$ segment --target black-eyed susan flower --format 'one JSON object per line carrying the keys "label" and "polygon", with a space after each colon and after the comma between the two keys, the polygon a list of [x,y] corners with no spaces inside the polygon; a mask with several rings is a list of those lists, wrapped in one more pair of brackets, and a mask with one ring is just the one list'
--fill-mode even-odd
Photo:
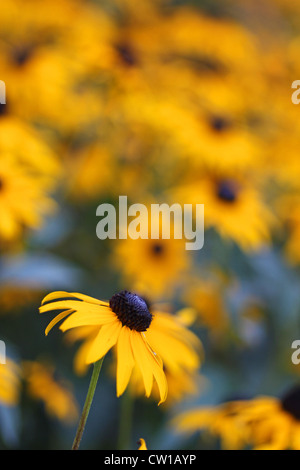
{"label": "black-eyed susan flower", "polygon": [[243,421],[239,416],[239,411],[240,407],[232,402],[228,402],[218,406],[205,406],[192,409],[179,414],[172,422],[175,432],[191,435],[195,433],[202,433],[211,438],[219,438],[223,449],[230,450],[241,449],[245,447],[249,435],[249,431]]}
{"label": "black-eyed susan flower", "polygon": [[[141,215],[137,229],[138,237],[134,239],[129,236],[124,240],[118,240],[114,248],[112,256],[113,263],[117,270],[121,272],[126,283],[134,287],[131,288],[139,291],[152,298],[156,296],[167,295],[175,290],[184,275],[188,270],[191,265],[191,259],[190,252],[186,250],[186,241],[183,234],[182,221],[178,220],[172,220],[172,216],[166,212],[162,212],[157,217],[156,213],[152,213],[150,205],[146,215]],[[158,232],[154,237],[152,233],[152,229],[157,223],[158,227]],[[169,232],[163,238],[163,233],[164,227],[168,227],[168,223],[170,228]],[[182,237],[175,238],[176,232],[182,233]],[[145,269],[140,269],[141,263]]]}
{"label": "black-eyed susan flower", "polygon": [[66,167],[68,167],[68,172],[70,176],[67,186],[67,191],[71,199],[77,201],[83,201],[92,200],[104,194],[109,194],[111,186],[113,180],[114,160],[108,148],[106,148],[99,142],[94,142],[76,150],[71,150],[71,156],[66,158]]}
{"label": "black-eyed susan flower", "polygon": [[0,237],[5,240],[13,240],[23,234],[24,228],[36,229],[41,227],[44,216],[52,213],[55,208],[55,204],[48,194],[50,190],[49,183],[39,176],[24,164],[22,164],[9,154],[1,155],[0,174],[0,210],[1,214],[0,225]]}
{"label": "black-eyed susan flower", "polygon": [[117,396],[121,396],[128,384],[134,366],[138,367],[142,375],[145,388],[146,396],[150,396],[154,378],[158,386],[160,394],[160,403],[166,400],[167,394],[167,383],[163,368],[163,364],[161,359],[151,343],[156,343],[159,334],[165,334],[165,338],[169,337],[167,332],[153,330],[154,315],[150,312],[147,302],[137,294],[126,291],[122,291],[111,297],[108,303],[79,293],[55,292],[45,297],[40,308],[40,313],[56,310],[63,310],[49,324],[46,330],[46,335],[58,321],[64,320],[60,327],[63,332],[73,328],[85,326],[93,326],[99,330],[85,351],[85,363],[90,364],[99,361],[111,348],[115,347],[117,354]]}
{"label": "black-eyed susan flower", "polygon": [[260,396],[251,400],[241,404],[240,416],[249,430],[249,443],[254,449],[261,450],[300,450],[300,387],[297,385],[290,389],[284,394],[278,398],[270,396]]}
{"label": "black-eyed susan flower", "polygon": [[2,315],[20,312],[25,306],[32,305],[40,300],[41,293],[40,289],[35,289],[28,286],[24,286],[16,285],[13,283],[4,283],[0,288],[0,315]]}
{"label": "black-eyed susan flower", "polygon": [[[151,329],[153,333],[146,332],[147,337],[152,347],[162,360],[167,381],[168,387],[168,395],[165,403],[169,405],[179,401],[185,396],[196,394],[203,383],[203,377],[200,376],[199,371],[203,357],[203,348],[200,340],[193,332],[189,330],[186,323],[182,319],[181,311],[174,315],[169,313],[163,312],[154,307],[151,311],[154,311]],[[92,326],[83,326],[72,329],[66,333],[66,339],[68,343],[81,342],[74,359],[74,366],[75,372],[79,375],[85,374],[89,365],[86,362],[86,354],[97,335],[98,331],[98,327]],[[128,385],[130,393],[134,396],[144,396],[144,385],[143,376],[139,368],[134,367]],[[155,382],[153,385],[152,394],[153,399],[159,401],[160,394],[158,386]],[[117,361],[117,354],[114,354],[114,360],[112,364],[111,371],[112,375],[115,374]]]}
{"label": "black-eyed susan flower", "polygon": [[213,407],[203,407],[185,412],[175,418],[174,424],[179,432],[191,433],[201,430],[205,430],[212,435],[220,438],[224,448],[231,449],[251,448],[258,450],[300,450],[300,409],[299,405],[300,389],[298,385],[289,390],[280,398],[269,396],[259,396],[250,400],[232,401]]}
{"label": "black-eyed susan flower", "polygon": [[204,222],[206,228],[214,228],[224,240],[233,241],[247,252],[260,249],[269,244],[271,240],[271,233],[277,223],[271,209],[264,199],[264,193],[256,178],[251,174],[237,171],[235,165],[230,166],[225,169],[214,165],[208,165],[203,168],[194,171],[194,175],[190,175],[185,183],[177,188],[172,188],[172,200],[180,201],[193,204],[203,203],[205,208],[205,217]]}
{"label": "black-eyed susan flower", "polygon": [[195,315],[195,321],[209,330],[213,336],[216,335],[219,337],[228,329],[230,322],[230,316],[226,304],[224,296],[225,286],[227,287],[226,281],[221,275],[214,273],[214,275],[212,274],[209,279],[200,276],[190,279],[184,291],[183,297],[190,307],[194,309]]}
{"label": "black-eyed susan flower", "polygon": [[71,390],[70,384],[68,384],[64,381],[59,381],[54,378],[54,368],[52,365],[36,361],[25,361],[22,367],[26,390],[29,396],[36,400],[43,402],[43,403],[48,414],[66,423],[71,423],[78,418],[78,405]]}
{"label": "black-eyed susan flower", "polygon": [[16,362],[11,359],[7,359],[5,363],[0,365],[0,403],[6,406],[14,406],[18,403],[21,389],[21,370],[19,366]]}
{"label": "black-eyed susan flower", "polygon": [[[124,278],[133,288],[145,293],[145,295],[159,296],[163,294],[167,295],[175,290],[180,280],[190,265],[190,259],[189,254],[185,248],[185,240],[165,239],[156,239],[158,240],[144,239],[133,240],[131,239],[118,241],[113,254],[114,259],[114,263],[120,270]],[[140,269],[141,263],[144,267],[143,271]]]}

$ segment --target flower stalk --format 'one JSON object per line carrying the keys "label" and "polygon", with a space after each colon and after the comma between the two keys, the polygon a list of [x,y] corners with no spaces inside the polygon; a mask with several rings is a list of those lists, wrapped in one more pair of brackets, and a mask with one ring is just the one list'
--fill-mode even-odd
{"label": "flower stalk", "polygon": [[78,450],[82,437],[93,399],[99,376],[101,369],[104,357],[101,358],[101,359],[94,363],[93,371],[88,390],[85,402],[80,419],[75,437],[72,446],[72,450]]}

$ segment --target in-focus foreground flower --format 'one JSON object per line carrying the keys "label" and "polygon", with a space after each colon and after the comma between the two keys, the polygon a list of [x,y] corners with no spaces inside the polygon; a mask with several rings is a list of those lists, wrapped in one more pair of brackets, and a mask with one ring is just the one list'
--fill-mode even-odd
{"label": "in-focus foreground flower", "polygon": [[[148,303],[138,295],[124,290],[112,296],[108,303],[79,293],[55,292],[48,295],[43,299],[40,309],[40,313],[58,310],[62,311],[49,324],[45,331],[46,335],[57,322],[64,320],[60,327],[63,332],[76,327],[93,326],[99,330],[85,349],[85,361],[88,365],[102,359],[111,348],[116,347],[117,359],[117,396],[122,395],[128,384],[133,368],[137,366],[142,376],[146,394],[149,398],[153,385],[153,377],[157,384],[160,396],[160,403],[166,400],[168,387],[162,361],[153,345],[163,337],[168,341],[164,323],[161,330],[153,329],[152,322],[154,315],[150,312]],[[169,330],[169,344],[165,344],[170,348],[169,354],[178,354],[172,347],[172,330],[168,321],[167,326]]]}

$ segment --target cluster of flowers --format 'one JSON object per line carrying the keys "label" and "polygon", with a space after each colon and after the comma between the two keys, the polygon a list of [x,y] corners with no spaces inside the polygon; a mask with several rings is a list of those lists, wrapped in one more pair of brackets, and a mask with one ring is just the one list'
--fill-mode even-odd
{"label": "cluster of flowers", "polygon": [[[240,285],[234,271],[236,258],[247,268],[253,257],[278,252],[288,267],[297,270],[300,260],[300,164],[298,144],[300,126],[299,109],[291,101],[291,85],[299,73],[300,25],[296,18],[300,8],[280,0],[264,3],[264,19],[258,17],[247,0],[242,7],[232,2],[216,16],[210,11],[162,0],[136,2],[132,0],[94,1],[72,0],[7,0],[1,8],[0,59],[1,80],[6,83],[6,104],[0,104],[0,281],[2,260],[21,254],[35,254],[36,246],[73,261],[88,272],[83,284],[93,296],[59,290],[49,294],[50,287],[3,280],[0,285],[0,307],[6,315],[30,305],[42,312],[59,311],[46,328],[46,335],[58,322],[70,343],[81,341],[74,363],[74,371],[79,375],[113,349],[117,397],[128,388],[135,396],[154,396],[159,403],[180,404],[189,396],[202,394],[203,378],[198,371],[202,362],[219,353],[221,343],[227,352],[238,343],[253,341],[242,330],[247,325],[256,329],[264,316],[264,307],[257,291],[240,315],[241,326],[236,327],[226,298]],[[175,427],[182,431],[206,428],[222,437],[228,447],[255,446],[259,447],[300,448],[298,433],[299,413],[292,392],[281,400],[264,398],[207,408],[178,418]],[[205,204],[205,249],[200,255],[186,250],[184,240],[147,239],[99,241],[96,236],[95,209],[102,202],[117,202],[119,195],[127,195],[129,201],[147,203]],[[0,367],[0,401],[6,406],[17,405],[21,380],[28,381],[30,395],[44,401],[48,411],[61,419],[77,417],[77,406],[69,388],[54,381],[52,368],[38,361],[21,361],[21,365],[10,361]],[[50,240],[45,234],[49,222],[54,221],[59,233]],[[199,336],[199,328],[208,334],[208,352]],[[274,26],[280,32],[274,36]]]}

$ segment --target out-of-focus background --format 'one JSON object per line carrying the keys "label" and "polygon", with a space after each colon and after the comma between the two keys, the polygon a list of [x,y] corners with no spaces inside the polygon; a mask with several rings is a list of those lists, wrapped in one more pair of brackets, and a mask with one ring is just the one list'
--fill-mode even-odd
{"label": "out-of-focus background", "polygon": [[[218,443],[176,434],[170,423],[179,412],[198,405],[207,406],[238,397],[251,397],[263,394],[278,396],[299,380],[300,367],[291,363],[292,341],[299,339],[300,289],[300,162],[299,153],[300,107],[292,103],[292,82],[300,78],[300,7],[297,1],[271,0],[251,1],[223,0],[205,1],[138,0],[83,1],[69,0],[7,0],[1,5],[0,50],[0,79],[6,84],[6,104],[0,104],[0,340],[5,342],[7,363],[0,366],[0,449],[70,449],[92,370],[80,376],[74,368],[74,358],[80,342],[72,342],[56,328],[45,338],[44,331],[51,317],[37,314],[43,296],[54,290],[80,292],[105,300],[122,289],[142,292],[154,303],[174,313],[189,308],[191,328],[202,340],[205,356],[198,376],[192,384],[170,384],[169,400],[158,408],[156,400],[138,395],[131,399],[131,417],[124,437],[122,407],[123,397],[116,399],[112,357],[106,357],[82,445],[85,449],[137,448],[137,440],[144,436],[150,449],[218,448]],[[96,235],[96,208],[103,203],[118,205],[119,195],[128,195],[128,204],[177,203],[205,204],[205,240],[203,250],[189,251],[177,240],[166,241],[157,249],[150,240],[99,240]]]}

